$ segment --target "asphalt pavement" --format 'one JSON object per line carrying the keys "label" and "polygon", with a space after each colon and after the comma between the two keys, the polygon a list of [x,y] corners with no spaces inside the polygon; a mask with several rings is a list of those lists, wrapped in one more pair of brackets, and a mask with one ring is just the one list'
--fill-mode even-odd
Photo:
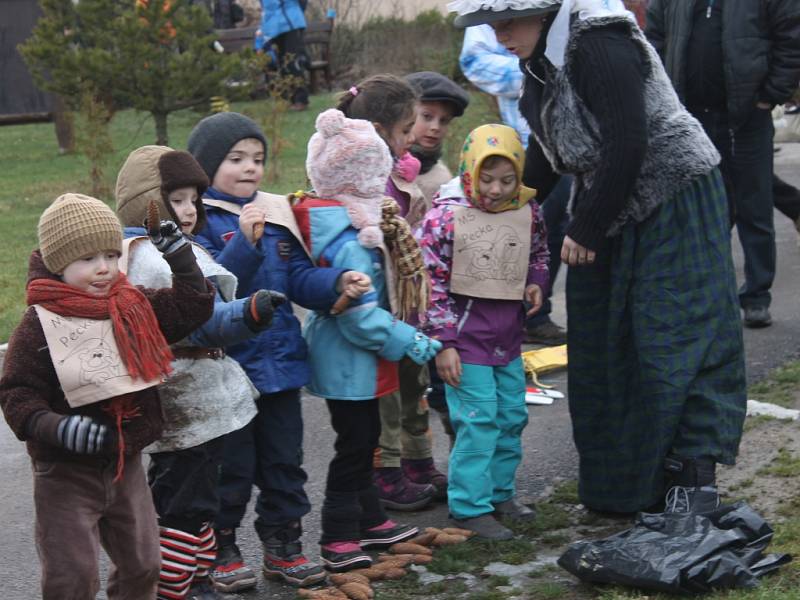
{"label": "asphalt pavement", "polygon": [[[33,512],[30,464],[23,444],[17,441],[3,420],[0,424],[0,556],[0,597],[4,600],[32,600],[38,597],[39,566],[33,541]],[[798,302],[800,298],[800,253],[797,233],[792,223],[777,212],[775,216],[778,262],[772,305],[773,326],[760,330],[744,330],[748,377],[753,381],[763,378],[770,370],[797,356],[800,349],[800,320],[798,316]],[[530,423],[523,435],[524,457],[518,473],[518,491],[523,500],[533,501],[559,482],[576,478],[577,459],[571,436],[571,428],[566,400],[558,400],[552,406],[530,406]],[[319,531],[319,508],[322,502],[327,465],[332,453],[333,437],[325,405],[322,400],[304,394],[303,408],[305,423],[305,466],[309,476],[307,491],[312,503],[312,511],[304,521],[304,543],[312,558],[316,556]],[[793,185],[800,187],[800,144],[783,144],[776,156],[776,172]],[[262,551],[252,526],[253,514],[250,510],[239,533],[241,549],[250,565],[258,567]],[[447,520],[446,506],[439,504],[432,508],[410,514],[392,513],[392,518],[425,526],[441,525]],[[229,596],[230,600],[244,599],[253,600],[296,597],[291,589],[259,579],[257,591]],[[440,469],[447,469],[447,440],[437,419],[432,417],[435,458]],[[553,319],[560,324],[566,324],[562,275],[555,286]],[[562,372],[542,379],[566,392],[566,373]],[[740,247],[734,242],[734,258],[740,281],[742,259]],[[64,548],[64,552],[81,552],[81,548]],[[103,573],[108,568],[104,560]]]}

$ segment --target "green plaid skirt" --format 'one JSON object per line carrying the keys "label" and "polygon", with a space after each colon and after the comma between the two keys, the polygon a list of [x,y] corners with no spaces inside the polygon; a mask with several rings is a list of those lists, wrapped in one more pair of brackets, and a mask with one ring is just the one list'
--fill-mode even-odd
{"label": "green plaid skirt", "polygon": [[687,457],[708,456],[724,464],[734,464],[747,406],[742,333],[731,252],[725,191],[719,173],[716,169],[662,204],[645,222],[626,226],[621,234],[608,240],[593,266],[569,268],[567,286],[569,385],[569,406],[580,463],[579,494],[584,505],[597,510],[627,512],[645,509],[664,494],[663,460],[670,452]]}

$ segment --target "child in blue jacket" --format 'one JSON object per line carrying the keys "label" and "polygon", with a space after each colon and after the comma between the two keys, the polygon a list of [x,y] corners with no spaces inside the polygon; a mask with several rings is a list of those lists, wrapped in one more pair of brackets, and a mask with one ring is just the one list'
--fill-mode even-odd
{"label": "child in blue jacket", "polygon": [[[258,488],[256,529],[264,549],[263,573],[297,585],[309,585],[326,577],[323,570],[302,555],[300,519],[311,509],[304,487],[307,477],[301,465],[303,430],[299,388],[309,382],[306,345],[302,338],[299,324],[288,302],[276,308],[271,327],[250,340],[228,347],[227,352],[241,364],[258,390],[257,415],[246,427],[227,435],[221,477],[221,507],[214,524],[219,547],[212,577],[218,590],[232,592],[254,587],[257,580],[252,570],[245,566],[235,542],[235,531],[244,516],[254,483]],[[221,113],[202,119],[189,135],[188,148],[212,181],[203,198],[207,222],[195,239],[239,279],[238,297],[245,297],[262,288],[284,293],[291,301],[313,310],[328,310],[343,291],[353,297],[368,289],[369,281],[363,274],[342,268],[315,268],[305,249],[286,198],[257,191],[266,161],[267,144],[261,129],[250,119],[238,113]]]}
{"label": "child in blue jacket", "polygon": [[326,399],[336,437],[334,458],[330,463],[322,512],[321,560],[329,570],[344,571],[371,565],[371,560],[363,548],[382,548],[414,536],[418,529],[389,521],[381,505],[373,477],[372,457],[381,431],[378,397],[398,390],[397,361],[406,356],[424,365],[442,346],[400,319],[413,310],[425,311],[430,287],[418,247],[394,200],[384,198],[385,183],[394,164],[388,148],[369,121],[345,118],[340,111],[334,109],[323,112],[316,120],[317,131],[309,142],[307,170],[315,195],[303,195],[294,208],[301,231],[317,263],[364,271],[372,280],[373,288],[337,315],[318,309],[307,319],[304,333],[310,348],[311,380],[307,390]]}

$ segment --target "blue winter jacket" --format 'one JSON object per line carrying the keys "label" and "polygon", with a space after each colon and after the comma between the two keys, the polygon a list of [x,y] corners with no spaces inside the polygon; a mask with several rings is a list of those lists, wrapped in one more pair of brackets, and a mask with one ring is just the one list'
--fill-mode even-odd
{"label": "blue winter jacket", "polygon": [[[247,297],[259,289],[267,289],[285,293],[291,301],[311,310],[328,310],[338,298],[336,290],[337,278],[348,269],[315,267],[302,246],[285,227],[267,223],[262,237],[254,247],[239,230],[239,216],[208,204],[205,208],[207,220],[204,229],[197,234],[195,239],[212,254],[218,262],[238,278],[237,298]],[[276,309],[271,327],[248,341],[227,348],[227,352],[242,365],[256,388],[263,394],[295,389],[307,384],[310,378],[307,346],[301,334],[300,323],[294,315],[290,303],[285,303]],[[207,196],[243,205],[252,199],[230,197],[210,188]]]}
{"label": "blue winter jacket", "polygon": [[390,312],[383,265],[384,258],[379,250],[362,248],[357,239],[357,231],[351,225],[346,209],[339,202],[307,198],[294,207],[296,217],[304,238],[318,264],[325,264],[366,273],[372,280],[372,289],[357,300],[352,300],[346,310],[337,316],[331,316],[327,310],[316,311],[305,320],[304,334],[310,348],[311,382],[307,387],[310,393],[326,398],[342,400],[367,400],[388,394],[398,389],[396,362],[405,355],[405,350],[413,343],[416,329],[393,316]]}
{"label": "blue winter jacket", "polygon": [[303,10],[300,5],[298,0],[262,0],[262,17],[260,30],[261,34],[255,39],[255,48],[260,49],[274,38],[289,31],[306,28],[306,22]]}
{"label": "blue winter jacket", "polygon": [[[246,324],[244,320],[244,305],[248,302],[248,298],[225,301],[215,281],[216,277],[207,277],[217,288],[213,313],[210,319],[186,338],[191,345],[202,347],[224,347],[242,342],[252,338],[254,334]],[[147,233],[144,228],[132,227],[125,227],[124,232],[124,238],[141,237],[146,237]]]}

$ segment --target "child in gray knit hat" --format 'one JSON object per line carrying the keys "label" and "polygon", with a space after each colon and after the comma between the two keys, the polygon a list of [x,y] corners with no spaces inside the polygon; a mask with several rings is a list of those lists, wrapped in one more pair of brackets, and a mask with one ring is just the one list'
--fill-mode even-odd
{"label": "child in gray knit hat", "polygon": [[[304,487],[307,477],[301,465],[303,429],[299,391],[310,379],[306,345],[289,302],[276,308],[272,327],[246,342],[228,348],[229,355],[238,360],[258,390],[257,415],[247,426],[226,436],[221,478],[221,508],[215,520],[218,553],[212,577],[218,590],[232,592],[255,587],[255,573],[245,565],[235,542],[235,531],[241,524],[254,484],[259,487],[255,526],[264,550],[262,570],[267,575],[304,587],[326,578],[323,570],[304,556],[301,545],[301,518],[311,509]],[[354,299],[370,288],[370,279],[361,273],[336,268],[316,267],[309,258],[287,197],[258,191],[267,155],[267,142],[257,123],[239,113],[221,113],[202,119],[189,135],[188,148],[212,181],[203,198],[207,221],[195,238],[219,263],[239,278],[238,298],[263,288],[285,293],[291,301],[312,310],[329,310],[343,292]]]}

